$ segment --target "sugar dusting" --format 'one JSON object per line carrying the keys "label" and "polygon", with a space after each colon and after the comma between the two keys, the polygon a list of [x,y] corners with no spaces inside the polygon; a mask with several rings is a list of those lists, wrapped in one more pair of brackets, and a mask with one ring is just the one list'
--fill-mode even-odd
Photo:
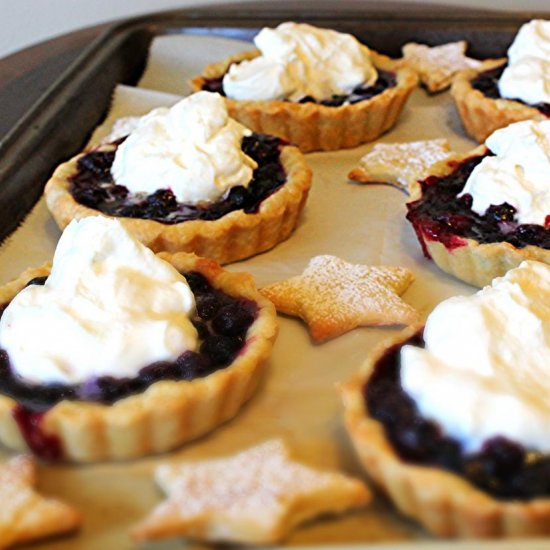
{"label": "sugar dusting", "polygon": [[72,530],[80,524],[80,517],[78,513],[64,504],[55,500],[42,497],[33,489],[36,481],[35,461],[29,456],[16,456],[0,466],[0,500],[3,504],[0,508],[0,548],[10,546],[20,541],[32,540]]}
{"label": "sugar dusting", "polygon": [[[447,158],[451,155],[450,145],[446,139],[434,139],[400,143],[384,143],[376,144],[370,152],[361,158],[358,170],[351,173],[350,178],[355,179],[391,183],[405,190],[414,182],[429,175],[429,169],[434,164]],[[357,179],[353,174],[358,174]]]}
{"label": "sugar dusting", "polygon": [[413,276],[409,269],[400,267],[378,266],[369,266],[349,263],[335,256],[324,255],[312,258],[302,275],[262,288],[261,292],[274,303],[277,309],[285,313],[302,317],[310,327],[313,338],[317,341],[322,341],[346,332],[359,325],[400,324],[408,324],[418,320],[418,313],[399,297],[413,281]]}
{"label": "sugar dusting", "polygon": [[176,504],[180,515],[191,517],[208,510],[219,510],[227,514],[256,515],[260,509],[264,515],[282,515],[286,510],[285,505],[306,494],[326,490],[347,488],[355,494],[361,484],[340,474],[316,471],[304,465],[291,461],[284,443],[280,440],[273,440],[228,458],[161,466],[156,470],[156,480],[169,495],[171,502]]}
{"label": "sugar dusting", "polygon": [[408,66],[415,70],[419,73],[422,83],[426,85],[429,90],[433,92],[442,90],[450,84],[453,77],[458,71],[469,68],[477,68],[483,65],[481,61],[469,58],[465,54],[467,44],[464,40],[433,47],[415,43],[407,43],[402,49],[404,58]]}

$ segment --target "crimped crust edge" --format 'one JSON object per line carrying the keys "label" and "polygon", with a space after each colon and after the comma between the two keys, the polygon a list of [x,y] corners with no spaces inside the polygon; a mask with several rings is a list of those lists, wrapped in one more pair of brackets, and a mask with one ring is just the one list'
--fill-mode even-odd
{"label": "crimped crust edge", "polygon": [[404,342],[421,329],[423,325],[416,325],[385,341],[373,349],[355,377],[340,388],[345,409],[345,425],[361,462],[373,480],[392,500],[401,513],[418,521],[427,529],[438,536],[447,537],[480,538],[533,536],[548,535],[550,531],[550,498],[540,498],[527,502],[500,501],[481,491],[457,475],[436,467],[409,464],[401,460],[386,437],[382,423],[370,417],[364,400],[363,389],[368,380],[377,361],[388,348]]}
{"label": "crimped crust edge", "polygon": [[[233,262],[268,250],[289,237],[298,224],[300,214],[305,205],[311,184],[312,173],[300,151],[294,147],[284,146],[281,153],[281,161],[288,180],[271,195],[263,200],[257,213],[247,214],[241,210],[234,211],[216,220],[192,220],[170,225],[155,221],[136,218],[116,217],[135,237],[155,252],[192,252],[202,257],[209,257],[222,264]],[[96,215],[112,217],[76,202],[71,193],[69,179],[76,171],[76,164],[83,153],[60,165],[46,184],[45,195],[47,205],[60,229],[64,229],[72,220]],[[96,150],[109,150],[109,146],[100,146]]]}
{"label": "crimped crust edge", "polygon": [[[278,330],[274,306],[258,292],[250,275],[246,273],[234,273],[223,270],[216,262],[185,253],[159,255],[180,271],[197,271],[203,274],[213,286],[229,294],[250,299],[259,305],[259,314],[249,330],[245,346],[232,364],[205,377],[187,381],[158,381],[143,392],[120,400],[111,405],[78,401],[62,401],[47,411],[41,420],[41,428],[46,434],[58,436],[64,452],[64,459],[77,462],[129,459],[170,450],[204,434],[232,418],[254,392],[264,371],[264,363],[269,356]],[[29,450],[12,415],[17,403],[12,399],[0,394],[0,443],[17,450]],[[0,303],[7,303],[31,278],[49,274],[49,265],[25,271],[19,278],[0,288]]]}
{"label": "crimped crust edge", "polygon": [[[225,98],[232,117],[257,132],[276,135],[299,147],[304,153],[321,150],[327,151],[354,147],[362,143],[375,139],[394,125],[410,94],[419,81],[416,72],[402,66],[402,63],[370,50],[364,46],[369,52],[376,68],[396,72],[397,85],[370,99],[350,105],[332,107],[311,103],[301,103],[278,100],[241,101]],[[251,59],[258,56],[260,52],[256,50],[241,53],[205,67],[201,75],[190,79],[191,88],[195,91],[201,90],[206,79],[222,76],[232,63]]]}

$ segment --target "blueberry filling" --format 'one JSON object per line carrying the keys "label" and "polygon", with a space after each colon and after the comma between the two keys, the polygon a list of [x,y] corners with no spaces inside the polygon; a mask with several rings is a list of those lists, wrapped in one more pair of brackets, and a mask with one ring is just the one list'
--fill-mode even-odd
{"label": "blueberry filling", "polygon": [[550,250],[550,227],[533,224],[520,224],[515,219],[516,209],[509,204],[493,205],[481,216],[471,209],[472,197],[468,194],[457,198],[474,168],[491,152],[484,155],[471,157],[459,162],[452,162],[453,169],[451,173],[445,176],[431,176],[420,182],[422,197],[418,200],[407,204],[407,218],[412,224],[423,247],[425,255],[430,257],[424,244],[424,239],[439,241],[450,249],[466,244],[465,237],[482,243],[507,242],[519,249],[531,245]]}
{"label": "blueberry filling", "polygon": [[519,444],[499,435],[486,441],[478,453],[465,453],[458,441],[444,434],[439,424],[422,417],[415,403],[402,387],[400,377],[400,349],[404,345],[424,346],[423,335],[419,333],[403,343],[392,347],[377,361],[372,374],[363,391],[367,408],[371,417],[382,423],[387,437],[400,457],[409,462],[440,467],[462,476],[475,486],[497,498],[504,499],[529,499],[537,497],[550,496],[550,456],[530,451]]}
{"label": "blueberry filling", "polygon": [[[28,383],[16,375],[10,366],[10,360],[5,350],[0,350],[0,393],[16,400],[23,409],[30,413],[38,415],[64,399],[71,400],[95,401],[107,404],[111,404],[127,396],[142,392],[153,383],[162,380],[190,380],[206,376],[229,365],[244,347],[247,332],[257,315],[257,305],[252,301],[233,297],[213,288],[203,276],[195,271],[184,274],[196,300],[197,306],[197,316],[191,320],[199,332],[199,352],[187,351],[183,353],[174,361],[160,361],[142,368],[135,378],[117,378],[105,376],[89,380],[80,384],[49,384],[45,385]],[[46,277],[31,280],[28,284],[44,284]]]}
{"label": "blueberry filling", "polygon": [[63,451],[60,439],[55,435],[49,434],[42,430],[41,423],[45,413],[33,412],[19,405],[13,410],[13,416],[17,424],[24,439],[34,454],[47,461],[53,461],[63,459]]}
{"label": "blueberry filling", "polygon": [[[253,174],[253,178],[248,187],[240,186],[233,187],[226,196],[217,202],[195,205],[179,203],[170,189],[160,189],[151,194],[139,193],[130,193],[128,189],[114,182],[111,172],[111,167],[114,160],[115,152],[95,151],[85,155],[78,160],[77,173],[70,178],[70,191],[77,202],[112,216],[155,220],[168,225],[193,220],[216,220],[235,210],[244,210],[246,214],[257,213],[262,201],[278,190],[286,181],[286,175],[280,160],[281,149],[284,145],[283,141],[273,136],[254,134],[243,138],[241,147],[243,152],[259,163]],[[120,140],[114,143],[116,148],[124,140]]]}
{"label": "blueberry filling", "polygon": [[[485,97],[492,99],[502,99],[498,86],[498,82],[507,64],[503,64],[493,69],[479,73],[471,82],[471,86],[482,93]],[[550,118],[550,103],[545,103],[529,104],[519,99],[514,99],[512,100],[534,108],[546,116]]]}
{"label": "blueberry filling", "polygon": [[[394,73],[382,70],[378,70],[378,77],[375,83],[370,86],[360,85],[354,88],[351,93],[343,95],[333,95],[329,98],[319,100],[310,96],[306,96],[297,101],[300,103],[315,103],[326,106],[333,107],[337,107],[343,105],[344,103],[351,104],[370,99],[397,85],[396,77]],[[224,96],[223,83],[223,76],[217,78],[205,79],[202,89],[211,92],[216,92]]]}

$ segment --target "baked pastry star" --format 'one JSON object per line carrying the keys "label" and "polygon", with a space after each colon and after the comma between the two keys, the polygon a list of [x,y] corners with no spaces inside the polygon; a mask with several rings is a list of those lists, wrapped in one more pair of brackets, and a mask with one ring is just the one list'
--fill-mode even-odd
{"label": "baked pastry star", "polygon": [[136,540],[160,539],[177,536],[191,537],[196,539],[251,544],[268,544],[277,542],[287,536],[294,526],[321,514],[342,512],[349,509],[361,507],[369,502],[371,494],[362,483],[338,473],[318,471],[291,460],[282,440],[272,440],[228,458],[203,461],[161,465],[156,472],[156,480],[168,496],[132,533]]}
{"label": "baked pastry star", "polygon": [[449,157],[451,153],[450,145],[446,139],[434,139],[400,143],[380,143],[375,145],[372,150],[361,158],[358,166],[353,169],[348,175],[350,179],[363,183],[386,183],[394,186],[408,193],[411,185],[418,180],[422,179],[429,174],[429,168],[434,164]]}
{"label": "baked pastry star", "polygon": [[36,492],[33,488],[36,482],[35,460],[28,456],[17,456],[0,466],[0,500],[2,504],[0,515],[0,548],[6,548],[20,543],[39,539],[72,531],[80,525],[80,516],[77,511],[65,504],[56,500],[43,497]]}
{"label": "baked pastry star", "polygon": [[460,41],[431,47],[422,44],[412,43],[405,44],[402,49],[405,65],[418,72],[421,81],[431,93],[439,92],[449,87],[455,74],[459,71],[465,69],[475,69],[484,65],[481,61],[465,56],[467,45],[466,41]]}
{"label": "baked pastry star", "polygon": [[273,302],[278,311],[301,318],[308,324],[313,341],[320,342],[338,336],[359,326],[402,324],[410,324],[418,319],[418,313],[400,298],[413,281],[413,275],[408,269],[399,267],[371,266],[352,264],[332,255],[323,255],[312,258],[302,274],[281,282],[266,286],[259,291]]}

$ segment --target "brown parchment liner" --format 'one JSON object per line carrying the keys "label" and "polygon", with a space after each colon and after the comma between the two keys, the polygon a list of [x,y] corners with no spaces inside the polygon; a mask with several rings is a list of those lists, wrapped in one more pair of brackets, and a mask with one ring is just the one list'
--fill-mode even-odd
{"label": "brown parchment liner", "polygon": [[[395,72],[397,85],[370,99],[358,102],[354,104],[331,107],[313,103],[302,103],[278,100],[236,100],[225,98],[231,116],[246,126],[257,132],[275,135],[297,146],[304,152],[322,150],[327,151],[353,147],[375,139],[394,125],[406,102],[408,97],[417,84],[418,76],[414,71],[403,67],[401,63],[366,48],[376,68]],[[204,68],[202,75],[192,78],[189,84],[194,91],[202,90],[206,79],[224,76],[231,64],[254,58],[261,54],[257,49],[232,56],[221,62],[208,65]]]}
{"label": "brown parchment liner", "polygon": [[478,489],[457,475],[436,467],[410,464],[400,459],[387,438],[382,424],[369,416],[364,397],[363,389],[368,381],[377,362],[389,348],[404,342],[421,329],[421,324],[409,328],[374,348],[356,376],[341,388],[345,409],[345,421],[347,430],[363,465],[376,484],[380,486],[402,513],[418,521],[432,533],[444,537],[482,538],[501,537],[540,536],[550,534],[550,498],[540,498],[528,502],[500,501]]}
{"label": "brown parchment liner", "polygon": [[[213,259],[222,264],[242,259],[270,249],[290,236],[297,224],[308,195],[311,184],[312,174],[303,156],[297,148],[285,145],[281,151],[281,162],[286,174],[286,183],[261,202],[258,212],[249,214],[241,210],[235,210],[216,220],[191,220],[175,224],[164,224],[158,221],[135,218],[109,216],[77,202],[70,192],[70,177],[77,172],[77,163],[82,154],[71,159],[57,168],[45,187],[46,203],[60,229],[64,229],[71,220],[100,215],[117,219],[138,239],[155,252],[193,252],[200,256]],[[113,150],[113,145],[101,145],[94,150]]]}
{"label": "brown parchment liner", "polygon": [[[473,239],[459,237],[464,244],[451,249],[423,232],[420,236],[417,230],[417,237],[422,239],[423,244],[434,262],[444,271],[467,283],[479,287],[487,286],[496,277],[502,276],[509,270],[518,266],[523,260],[535,260],[550,264],[550,250],[535,246],[529,245],[522,248],[518,248],[507,242],[481,243]],[[457,155],[434,164],[430,172],[430,176],[442,176],[452,173],[457,163],[468,158],[485,154],[487,149],[482,145],[463,155]],[[416,182],[410,187],[411,193],[410,203],[421,198],[422,194],[420,184]]]}
{"label": "brown parchment liner", "polygon": [[494,60],[490,67],[486,64],[480,69],[468,69],[460,72],[455,76],[451,89],[451,94],[454,100],[462,122],[467,133],[480,143],[484,142],[486,138],[496,130],[512,123],[528,119],[541,120],[548,119],[539,110],[517,101],[505,99],[492,99],[487,97],[481,92],[472,87],[471,82],[478,74],[502,64],[507,60],[504,59]]}
{"label": "brown parchment liner", "polygon": [[[185,253],[170,254],[162,253],[160,257],[170,263],[180,272],[195,271],[203,274],[214,287],[230,295],[252,300],[258,304],[259,310],[257,317],[249,329],[244,347],[232,364],[205,377],[187,381],[158,381],[143,392],[120,400],[111,405],[80,401],[61,401],[44,414],[40,426],[44,433],[57,436],[64,452],[64,459],[79,462],[128,459],[167,451],[204,434],[233,417],[254,392],[264,370],[263,364],[270,354],[278,329],[275,310],[272,304],[257,291],[252,277],[246,273],[234,273],[223,270],[216,262]],[[17,404],[13,399],[0,394],[0,442],[10,448],[18,450],[29,450],[12,415]],[[15,280],[0,288],[0,303],[8,303],[31,278],[50,274],[49,264],[40,268],[27,270]]]}

